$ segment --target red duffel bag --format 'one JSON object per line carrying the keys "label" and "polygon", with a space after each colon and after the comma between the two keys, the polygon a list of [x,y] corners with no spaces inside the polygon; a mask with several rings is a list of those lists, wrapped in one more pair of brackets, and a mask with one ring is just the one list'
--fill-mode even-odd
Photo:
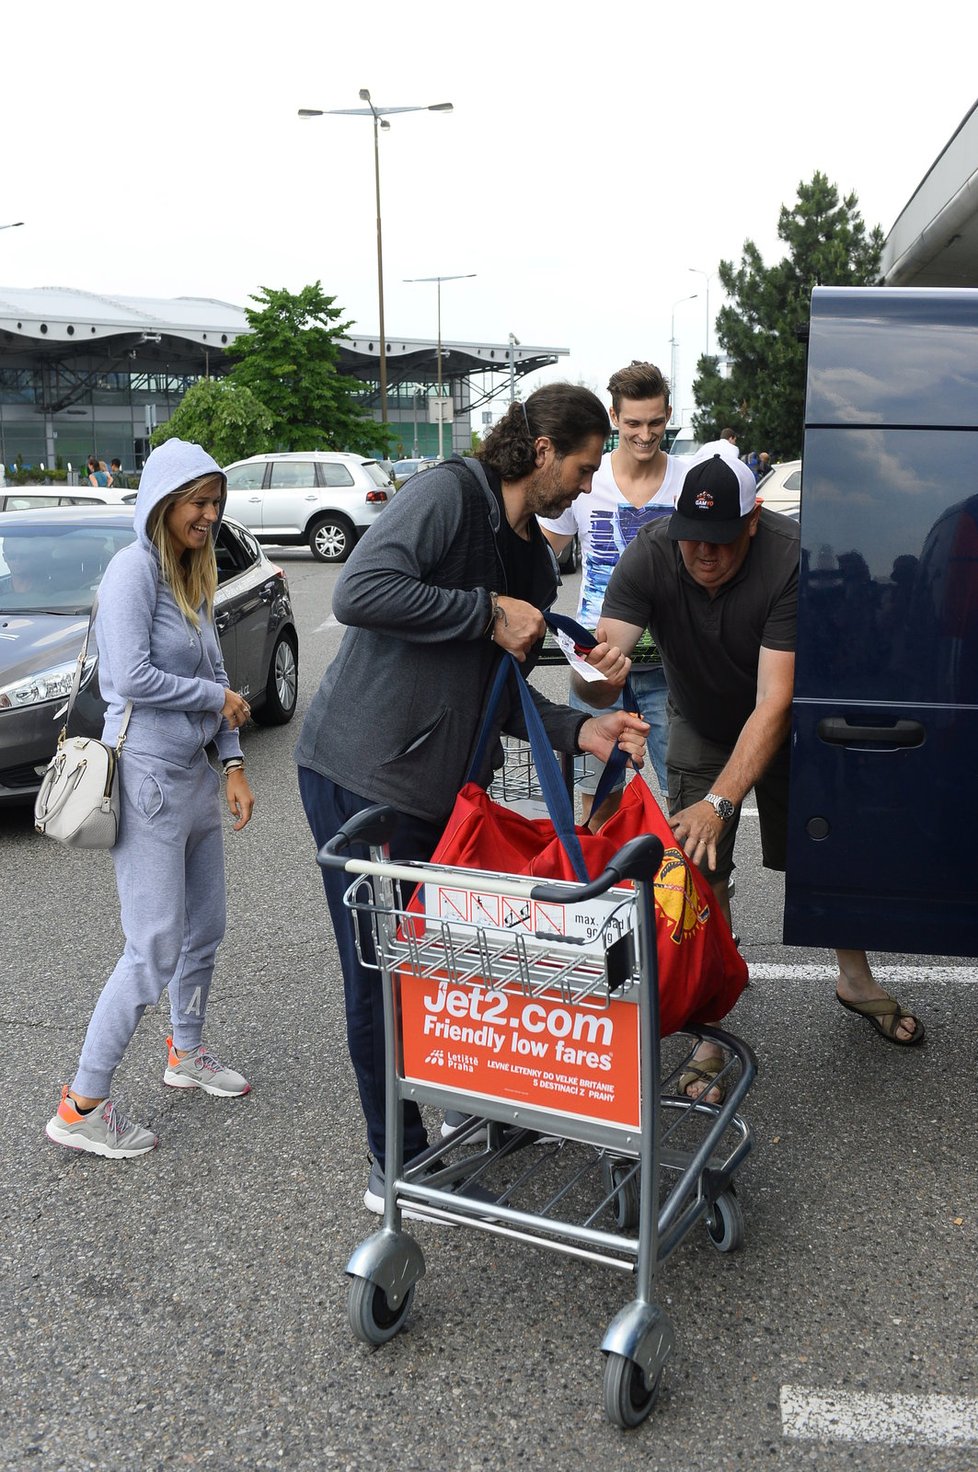
{"label": "red duffel bag", "polygon": [[[650,831],[660,838],[666,851],[654,884],[662,1036],[691,1024],[717,1022],[732,1008],[748,981],[748,970],[706,880],[684,854],[644,779],[637,773],[627,785],[618,811],[595,833],[574,824],[571,801],[533,700],[516,660],[504,658],[490,699],[483,734],[485,740],[507,677],[517,680],[533,756],[550,818],[530,818],[495,803],[479,785],[469,780],[462,788],[431,862],[456,867],[582,882],[597,875],[628,840]],[[624,753],[610,762],[604,788],[613,785],[613,770],[623,768]]]}

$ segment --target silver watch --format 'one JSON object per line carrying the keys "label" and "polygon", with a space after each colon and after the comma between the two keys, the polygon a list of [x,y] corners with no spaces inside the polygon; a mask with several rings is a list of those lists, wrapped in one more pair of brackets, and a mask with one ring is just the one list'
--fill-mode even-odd
{"label": "silver watch", "polygon": [[726,798],[712,792],[707,794],[704,799],[712,805],[719,818],[724,822],[729,821],[735,814],[735,804]]}

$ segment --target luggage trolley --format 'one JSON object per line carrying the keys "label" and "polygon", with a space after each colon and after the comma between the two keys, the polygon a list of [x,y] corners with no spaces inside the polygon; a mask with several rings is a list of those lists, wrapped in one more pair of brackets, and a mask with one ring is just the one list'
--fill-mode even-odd
{"label": "luggage trolley", "polygon": [[[650,834],[627,843],[598,878],[584,886],[421,863],[390,862],[388,844],[398,818],[393,809],[378,806],[356,815],[319,853],[319,863],[345,869],[353,877],[346,899],[356,925],[361,960],[381,973],[385,1014],[387,1142],[383,1225],[355,1250],[348,1264],[350,1327],[360,1340],[375,1347],[393,1338],[406,1321],[425,1263],[421,1248],[403,1225],[404,1215],[470,1227],[624,1270],[635,1278],[635,1293],[604,1333],[604,1405],[610,1421],[623,1428],[639,1425],[653,1408],[674,1339],[672,1324],[656,1299],[659,1267],[700,1220],[719,1251],[732,1251],[743,1243],[743,1219],[732,1176],[751,1149],[750,1130],[737,1111],[756,1074],[750,1047],[720,1029],[702,1026],[664,1040],[671,1058],[661,1058],[653,882],[662,860],[662,843]],[[460,1112],[466,1118],[449,1136],[406,1164],[403,1157],[403,1102],[409,1100]],[[723,1105],[711,1105],[676,1093],[678,1075],[701,1040],[713,1039],[725,1049]]]}

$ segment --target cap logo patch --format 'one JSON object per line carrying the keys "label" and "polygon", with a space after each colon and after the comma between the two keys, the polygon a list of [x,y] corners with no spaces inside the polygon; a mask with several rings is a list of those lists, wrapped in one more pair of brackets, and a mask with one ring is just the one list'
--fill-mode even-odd
{"label": "cap logo patch", "polygon": [[697,494],[695,501],[695,506],[697,510],[704,511],[708,511],[712,509],[714,505],[714,500],[711,494],[707,491],[702,491]]}

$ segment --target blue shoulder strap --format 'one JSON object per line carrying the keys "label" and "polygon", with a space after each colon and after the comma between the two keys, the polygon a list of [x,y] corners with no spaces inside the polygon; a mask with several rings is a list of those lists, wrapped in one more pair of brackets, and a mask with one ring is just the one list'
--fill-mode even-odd
{"label": "blue shoulder strap", "polygon": [[[596,813],[605,799],[616,786],[630,759],[622,749],[616,746],[606,763],[593,797],[591,811]],[[563,632],[568,635],[583,649],[594,648],[598,642],[593,634],[571,617],[546,611],[543,616],[549,628]],[[630,684],[627,680],[623,688],[623,703],[626,710],[638,712],[638,702]]]}
{"label": "blue shoulder strap", "polygon": [[482,766],[490,738],[495,728],[495,719],[508,679],[515,679],[520,698],[535,768],[550,819],[579,880],[585,884],[589,877],[575,825],[572,802],[561,775],[560,768],[537,708],[518,663],[512,655],[504,653],[499,663],[490,693],[483,723],[472,760],[467,780],[474,780],[474,775]]}

